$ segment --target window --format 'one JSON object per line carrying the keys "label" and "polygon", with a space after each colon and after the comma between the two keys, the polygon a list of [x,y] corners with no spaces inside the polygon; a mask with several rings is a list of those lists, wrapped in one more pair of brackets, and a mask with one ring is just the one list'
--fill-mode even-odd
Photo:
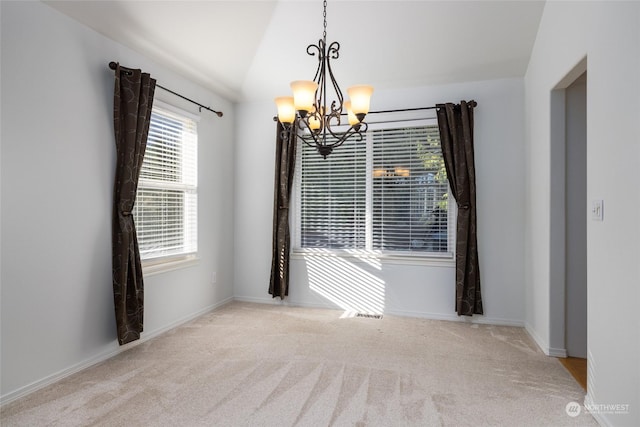
{"label": "window", "polygon": [[146,151],[142,165],[134,211],[134,220],[136,225],[139,247],[142,260],[166,261],[195,254],[197,250],[197,126],[194,119],[172,111],[166,107],[154,105],[152,112]]}
{"label": "window", "polygon": [[360,250],[389,255],[406,255],[428,257],[452,257],[453,250],[454,212],[449,203],[451,198],[440,144],[438,127],[434,124],[423,124],[416,126],[382,128],[371,125],[363,141],[348,140],[324,160],[314,148],[302,144],[298,152],[296,176],[295,245],[296,249]]}

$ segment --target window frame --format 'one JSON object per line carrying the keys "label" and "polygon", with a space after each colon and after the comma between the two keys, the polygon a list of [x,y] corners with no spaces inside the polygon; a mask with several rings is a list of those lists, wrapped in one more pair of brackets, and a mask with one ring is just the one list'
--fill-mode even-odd
{"label": "window frame", "polygon": [[[294,259],[303,259],[308,256],[319,256],[349,258],[355,261],[372,262],[384,262],[390,264],[451,267],[455,265],[455,255],[457,204],[447,181],[447,187],[449,198],[447,218],[448,244],[450,251],[441,253],[432,252],[385,251],[365,249],[345,249],[301,248],[301,171],[300,162],[303,142],[298,141],[294,179],[290,213],[291,245],[290,256]],[[369,123],[369,127],[362,142],[366,144],[366,179],[365,238],[367,242],[366,247],[371,248],[373,221],[372,217],[373,195],[373,137],[372,132],[376,130],[437,125],[437,120],[433,118],[415,117],[408,114],[398,120],[388,116],[378,117]]]}
{"label": "window frame", "polygon": [[[196,125],[195,162],[196,173],[195,176],[195,186],[193,186],[196,198],[195,214],[196,240],[196,247],[194,252],[167,255],[143,259],[141,258],[143,273],[145,277],[189,267],[199,263],[198,239],[199,229],[199,206],[198,202],[199,186],[198,182],[199,166],[198,148],[199,142],[199,129],[198,125],[201,118],[199,115],[189,112],[173,105],[159,100],[153,100],[152,113],[157,109],[172,114],[194,121]],[[140,180],[138,186],[138,191],[140,188]],[[146,188],[156,187],[152,185]]]}

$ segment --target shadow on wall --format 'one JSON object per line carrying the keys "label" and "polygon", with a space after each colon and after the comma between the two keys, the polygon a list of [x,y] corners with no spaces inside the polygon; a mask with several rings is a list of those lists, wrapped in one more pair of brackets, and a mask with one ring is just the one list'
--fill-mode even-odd
{"label": "shadow on wall", "polygon": [[373,271],[382,269],[379,261],[368,257],[360,256],[356,253],[348,254],[354,258],[345,258],[333,256],[322,250],[317,250],[304,255],[306,264],[310,290],[325,298],[345,311],[346,316],[357,313],[372,314],[383,314],[385,306],[385,282],[366,268],[367,264]]}

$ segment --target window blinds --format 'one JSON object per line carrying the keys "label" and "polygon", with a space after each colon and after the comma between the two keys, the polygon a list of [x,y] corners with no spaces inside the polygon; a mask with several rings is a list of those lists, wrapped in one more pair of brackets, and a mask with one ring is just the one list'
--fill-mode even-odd
{"label": "window blinds", "polygon": [[385,251],[448,252],[449,235],[448,228],[448,204],[449,196],[446,172],[441,150],[437,125],[410,128],[378,130],[372,132],[373,146],[372,249]]}
{"label": "window blinds", "polygon": [[450,193],[436,124],[390,129],[369,130],[364,141],[348,140],[324,160],[315,149],[303,144],[298,154],[297,179],[297,193],[296,243],[301,248],[351,249],[403,254],[451,256],[453,251],[454,217],[449,205]]}
{"label": "window blinds", "polygon": [[302,247],[333,249],[365,249],[366,182],[366,157],[365,144],[352,141],[346,142],[325,159],[313,148],[303,144],[298,161],[301,181],[299,202],[300,212],[300,241]]}
{"label": "window blinds", "polygon": [[191,254],[197,252],[197,126],[194,120],[161,108],[153,107],[147,145],[140,176],[134,214],[141,256],[143,260],[170,256]]}

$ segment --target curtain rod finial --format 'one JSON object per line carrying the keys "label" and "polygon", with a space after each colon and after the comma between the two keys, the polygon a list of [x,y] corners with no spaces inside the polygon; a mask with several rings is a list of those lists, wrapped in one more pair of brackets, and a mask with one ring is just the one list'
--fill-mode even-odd
{"label": "curtain rod finial", "polygon": [[109,64],[109,68],[113,70],[115,70],[117,66],[117,63],[113,61],[112,60]]}

